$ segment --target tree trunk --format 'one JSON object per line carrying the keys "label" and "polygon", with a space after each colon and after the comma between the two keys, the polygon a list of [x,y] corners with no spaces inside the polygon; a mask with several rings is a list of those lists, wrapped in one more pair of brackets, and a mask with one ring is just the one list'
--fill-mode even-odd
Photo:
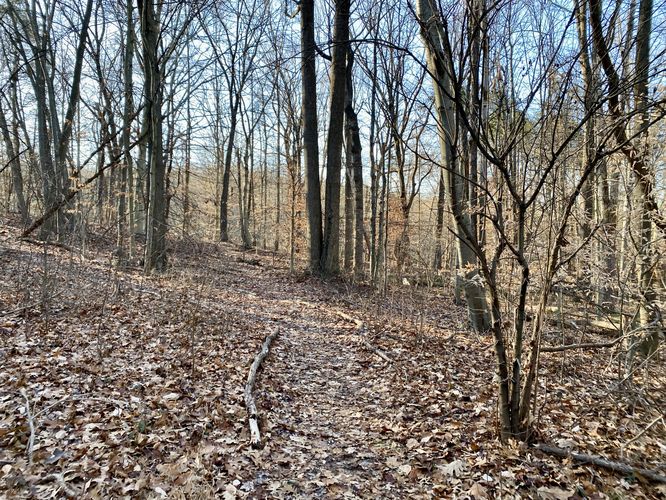
{"label": "tree trunk", "polygon": [[314,0],[301,0],[301,57],[302,91],[303,147],[306,175],[306,206],[308,215],[310,256],[309,261],[310,270],[315,273],[319,272],[321,268],[322,246],[322,238],[321,189],[319,175],[319,160],[317,110],[317,85],[315,55],[314,20]]}
{"label": "tree trunk", "polygon": [[362,149],[359,132],[358,118],[354,109],[353,96],[353,53],[350,47],[348,51],[346,87],[346,100],[345,115],[347,130],[348,156],[353,184],[354,230],[354,246],[353,250],[354,260],[354,274],[356,279],[362,279],[364,274],[364,199],[362,169]]}
{"label": "tree trunk", "polygon": [[[133,110],[133,75],[132,68],[134,48],[134,27],[132,2],[128,1],[126,5],[126,35],[123,59],[124,95],[123,126],[122,134],[123,160],[121,175],[121,184],[118,199],[118,232],[117,236],[118,260],[119,265],[124,265],[125,258],[133,253],[133,246],[130,242],[129,252],[125,252],[128,235],[127,198],[131,196],[131,189],[129,185],[130,174],[132,167],[132,159],[130,150],[131,144],[131,133]],[[132,209],[129,213],[129,237],[131,242],[133,236],[132,219]]]}
{"label": "tree trunk", "polygon": [[146,251],[144,270],[148,274],[153,271],[162,272],[167,268],[166,237],[167,228],[166,217],[165,166],[163,157],[162,118],[162,99],[163,95],[162,72],[159,62],[158,50],[159,46],[160,23],[155,12],[155,7],[152,0],[138,0],[141,24],[141,32],[143,40],[144,69],[146,105],[149,111],[149,136],[148,140],[150,177],[150,190],[148,211],[149,217],[147,226]]}
{"label": "tree trunk", "polygon": [[349,20],[350,0],[335,0],[335,20],[334,24],[332,58],[330,77],[331,94],[330,99],[329,125],[327,143],[326,184],[323,243],[322,248],[322,269],[325,274],[338,274],[340,267],[339,259],[340,193],[340,180],[343,138],[344,114],[339,112],[345,108],[345,91],[347,42],[349,37]]}
{"label": "tree trunk", "polygon": [[345,223],[344,232],[344,269],[346,273],[350,273],[353,268],[353,261],[354,243],[353,239],[354,233],[353,222],[354,218],[353,209],[354,201],[352,183],[351,144],[351,139],[349,136],[349,131],[345,129],[345,145],[346,149],[345,160],[345,178],[344,201],[344,219]]}
{"label": "tree trunk", "polygon": [[445,173],[443,169],[440,169],[440,174],[438,186],[437,208],[436,221],[436,233],[435,237],[436,239],[433,266],[433,270],[436,272],[442,268],[442,251],[444,218],[445,200],[446,200],[445,193],[444,177]]}
{"label": "tree trunk", "polygon": [[230,92],[230,96],[233,101],[231,109],[230,126],[222,182],[222,191],[220,201],[220,241],[225,242],[229,241],[228,226],[228,205],[231,167],[237,123],[237,117],[240,100],[239,96],[234,97]]}
{"label": "tree trunk", "polygon": [[7,124],[1,100],[0,101],[0,132],[4,140],[7,157],[9,161],[11,170],[12,186],[13,191],[16,197],[17,208],[21,216],[22,225],[29,226],[29,215],[27,206],[24,195],[23,178],[21,170],[20,157],[20,152],[15,150],[14,146],[14,142]]}
{"label": "tree trunk", "polygon": [[373,44],[373,63],[371,101],[369,149],[371,182],[370,193],[370,274],[372,283],[376,286],[377,280],[377,260],[378,255],[377,240],[377,215],[378,191],[378,167],[375,155],[376,129],[376,112],[377,90],[377,44]]}
{"label": "tree trunk", "polygon": [[190,44],[188,43],[186,48],[187,68],[187,84],[186,123],[185,152],[183,194],[183,223],[182,230],[183,236],[187,236],[190,231],[190,186],[191,164],[192,119],[191,108],[191,67]]}

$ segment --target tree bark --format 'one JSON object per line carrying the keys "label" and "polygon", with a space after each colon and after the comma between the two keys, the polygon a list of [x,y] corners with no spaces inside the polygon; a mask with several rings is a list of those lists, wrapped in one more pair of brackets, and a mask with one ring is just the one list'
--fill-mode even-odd
{"label": "tree bark", "polygon": [[362,169],[362,149],[359,132],[358,118],[354,109],[353,96],[353,68],[354,56],[350,47],[347,54],[346,103],[345,112],[349,162],[353,184],[353,211],[354,236],[353,253],[354,259],[353,266],[356,279],[362,279],[364,274],[364,199]]}
{"label": "tree bark", "polygon": [[148,141],[150,173],[150,193],[148,210],[149,216],[147,227],[146,250],[144,269],[148,275],[153,271],[161,272],[165,271],[167,266],[166,243],[167,224],[166,217],[165,166],[163,156],[163,147],[162,126],[163,122],[162,109],[163,90],[162,73],[158,51],[159,47],[160,21],[156,14],[153,0],[138,0],[143,42],[144,69],[146,105],[149,111],[149,134]]}
{"label": "tree bark", "polygon": [[303,144],[305,169],[306,173],[306,206],[308,215],[309,235],[309,264],[311,272],[318,273],[321,268],[322,246],[322,223],[321,190],[319,174],[319,159],[317,109],[317,89],[314,28],[314,0],[301,0],[301,52],[302,96]]}
{"label": "tree bark", "polygon": [[340,269],[339,243],[340,239],[339,229],[340,223],[340,182],[343,136],[344,115],[340,111],[344,109],[345,103],[346,54],[349,35],[349,22],[350,0],[335,0],[335,17],[333,37],[332,60],[330,74],[330,83],[331,91],[327,145],[326,186],[323,241],[322,248],[321,267],[324,273],[329,275],[338,273]]}

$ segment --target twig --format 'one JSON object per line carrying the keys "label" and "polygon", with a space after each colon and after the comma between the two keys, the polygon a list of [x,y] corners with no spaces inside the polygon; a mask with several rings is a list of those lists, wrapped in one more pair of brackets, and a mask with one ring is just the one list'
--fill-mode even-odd
{"label": "twig", "polygon": [[30,402],[27,395],[25,389],[21,389],[20,393],[23,397],[25,401],[26,415],[28,422],[30,433],[26,452],[28,457],[29,465],[33,465],[33,452],[35,436],[35,431],[34,418],[31,411]]}
{"label": "twig", "polygon": [[656,472],[649,470],[632,466],[626,463],[611,461],[598,456],[570,452],[564,449],[543,444],[538,444],[534,447],[542,452],[564,458],[570,458],[578,462],[587,463],[603,468],[627,475],[639,475],[654,482],[666,484],[666,477]]}
{"label": "twig", "polygon": [[60,487],[63,491],[66,497],[71,498],[80,498],[81,494],[74,489],[68,486],[65,481],[64,474],[52,473],[39,480],[39,483],[45,483],[53,481],[57,482]]}
{"label": "twig", "polygon": [[622,446],[622,451],[629,445],[637,440],[642,436],[651,428],[657,423],[661,421],[663,422],[664,416],[662,415],[653,420],[653,421],[638,434],[623,445]]}
{"label": "twig", "polygon": [[664,344],[662,344],[656,349],[642,361],[639,365],[634,368],[621,380],[617,383],[616,387],[621,387],[626,381],[632,377],[635,372],[639,369],[653,357],[660,352]]}
{"label": "twig", "polygon": [[335,310],[336,314],[343,318],[344,319],[355,324],[359,330],[363,328],[364,327],[364,323],[360,320],[349,315],[339,310]]}
{"label": "twig", "polygon": [[250,430],[250,440],[251,446],[256,448],[261,446],[261,436],[258,423],[258,413],[254,397],[252,393],[256,378],[258,369],[260,368],[261,364],[269,352],[270,346],[274,338],[279,334],[279,329],[277,331],[267,336],[263,343],[260,351],[255,358],[249,372],[244,394]]}

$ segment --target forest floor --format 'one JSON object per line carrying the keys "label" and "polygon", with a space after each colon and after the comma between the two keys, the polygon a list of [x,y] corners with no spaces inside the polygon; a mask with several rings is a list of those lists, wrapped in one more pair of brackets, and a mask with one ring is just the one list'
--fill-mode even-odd
{"label": "forest floor", "polygon": [[[17,229],[4,224],[0,234],[0,497],[15,498],[419,498],[661,498],[666,492],[639,475],[629,477],[544,454],[523,443],[498,444],[492,338],[469,332],[463,311],[446,292],[395,286],[382,298],[368,288],[289,274],[284,262],[267,252],[242,253],[232,245],[173,241],[169,273],[145,278],[139,268],[118,272],[111,267],[111,243],[98,238],[82,253],[17,240]],[[666,376],[655,367],[635,374],[644,389],[641,398],[618,390],[610,351],[543,353],[537,412],[538,441],[631,463],[665,474],[666,454],[663,420],[636,437],[666,410]],[[255,388],[264,446],[251,448],[243,395],[248,370],[266,335],[279,331],[263,364]],[[599,339],[591,332],[585,341]]]}

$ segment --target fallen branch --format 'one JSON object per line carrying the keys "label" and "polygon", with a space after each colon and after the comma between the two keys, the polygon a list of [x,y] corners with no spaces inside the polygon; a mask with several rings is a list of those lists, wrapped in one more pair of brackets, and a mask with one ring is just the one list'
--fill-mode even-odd
{"label": "fallen branch", "polygon": [[366,348],[385,361],[390,363],[392,360],[382,351],[376,347],[372,345],[369,341],[364,338],[363,337],[364,346],[365,344]]}
{"label": "fallen branch", "polygon": [[354,323],[357,327],[357,329],[362,330],[364,326],[364,323],[360,320],[349,315],[339,310],[335,310],[336,314],[348,321]]}
{"label": "fallen branch", "polygon": [[365,335],[365,325],[362,321],[347,314],[339,310],[335,310],[335,313],[344,319],[355,324],[359,333],[359,335],[366,348],[382,359],[387,362],[393,361],[382,351],[370,343],[367,339]]}
{"label": "fallen branch", "polygon": [[540,348],[540,352],[560,352],[568,350],[579,349],[586,349],[605,348],[612,347],[618,344],[624,337],[619,337],[613,341],[602,343],[592,343],[570,344],[563,345],[557,346],[545,346]]}
{"label": "fallen branch", "polygon": [[54,241],[46,240],[42,241],[26,237],[20,239],[27,243],[40,246],[46,245],[48,246],[52,246],[63,249],[71,253],[75,253],[76,249],[64,243],[58,241]]}
{"label": "fallen branch", "polygon": [[543,444],[538,444],[534,446],[542,452],[564,458],[570,458],[578,462],[585,463],[589,463],[596,466],[626,475],[639,475],[651,481],[666,484],[666,476],[650,470],[632,466],[626,463],[611,461],[598,456],[576,453],[560,448]]}
{"label": "fallen branch", "polygon": [[261,364],[269,352],[270,346],[274,338],[279,334],[279,330],[266,337],[260,351],[255,358],[249,372],[244,394],[246,407],[247,411],[251,437],[250,442],[253,448],[261,446],[261,437],[258,422],[258,413],[254,397],[252,393],[256,378],[258,369],[260,368]]}
{"label": "fallen branch", "polygon": [[29,399],[25,390],[22,388],[20,392],[23,397],[25,401],[26,416],[30,432],[29,438],[26,451],[28,457],[28,461],[31,466],[33,463],[33,453],[35,437],[35,428],[34,417],[32,413]]}

